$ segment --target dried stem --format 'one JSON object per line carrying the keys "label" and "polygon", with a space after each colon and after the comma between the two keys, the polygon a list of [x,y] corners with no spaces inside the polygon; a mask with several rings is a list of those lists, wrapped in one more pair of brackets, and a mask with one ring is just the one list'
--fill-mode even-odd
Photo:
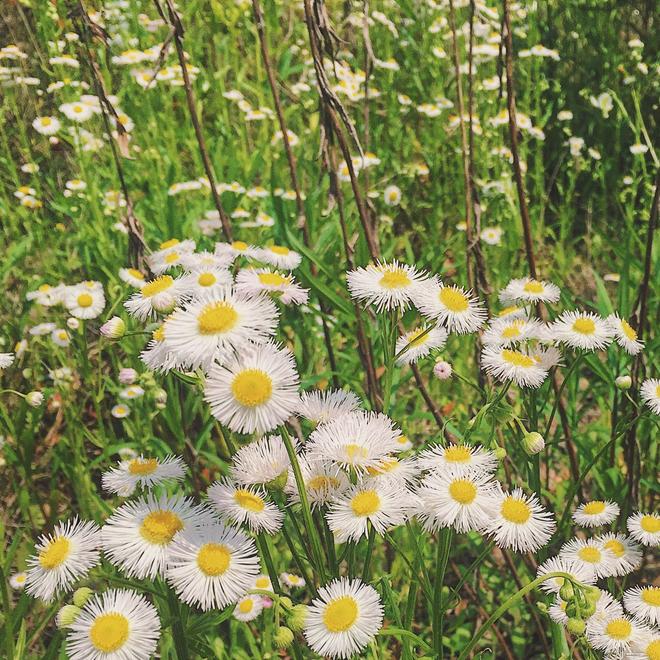
{"label": "dried stem", "polygon": [[183,45],[184,30],[180,17],[177,13],[171,0],[165,0],[168,12],[167,16],[158,0],[153,1],[161,18],[170,25],[174,32],[173,37],[182,74],[190,116],[194,129],[200,154],[210,187],[215,206],[221,220],[223,235],[227,241],[232,241],[232,231],[230,221],[223,207],[217,190],[215,178],[196,108],[194,96],[187,67]]}

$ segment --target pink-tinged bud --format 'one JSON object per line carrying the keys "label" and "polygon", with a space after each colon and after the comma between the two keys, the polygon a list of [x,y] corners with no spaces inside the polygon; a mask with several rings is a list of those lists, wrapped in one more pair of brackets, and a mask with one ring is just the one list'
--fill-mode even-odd
{"label": "pink-tinged bud", "polygon": [[30,391],[25,397],[26,402],[31,406],[36,408],[42,405],[44,398],[43,392],[38,391]]}
{"label": "pink-tinged bud", "polygon": [[104,324],[101,326],[100,331],[102,335],[110,339],[119,339],[124,336],[126,329],[125,323],[121,318],[114,316]]}
{"label": "pink-tinged bud", "polygon": [[445,380],[449,379],[452,375],[453,370],[451,364],[445,361],[438,361],[434,366],[433,372],[436,377],[441,380]]}
{"label": "pink-tinged bud", "polygon": [[120,383],[126,385],[132,384],[137,380],[138,374],[136,370],[131,368],[122,368],[119,372],[118,378]]}

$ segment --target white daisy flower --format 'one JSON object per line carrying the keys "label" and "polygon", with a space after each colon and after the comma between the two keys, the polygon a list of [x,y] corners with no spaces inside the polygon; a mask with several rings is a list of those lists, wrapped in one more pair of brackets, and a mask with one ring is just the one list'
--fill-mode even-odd
{"label": "white daisy flower", "polygon": [[563,357],[560,351],[552,345],[542,349],[539,345],[529,350],[529,354],[533,357],[539,366],[547,371],[556,366],[563,366],[562,357]]}
{"label": "white daisy flower", "polygon": [[419,470],[435,470],[441,473],[449,469],[453,474],[467,474],[474,471],[486,473],[494,473],[497,468],[498,462],[495,453],[480,446],[472,446],[464,444],[450,444],[446,446],[436,445],[428,448],[419,453],[416,458]]}
{"label": "white daisy flower", "polygon": [[525,318],[525,319],[529,317],[529,310],[527,307],[515,305],[511,305],[504,308],[496,314],[498,319],[505,319],[512,320],[516,318]]}
{"label": "white daisy flower", "polygon": [[285,421],[298,407],[298,390],[299,380],[293,355],[288,349],[280,349],[273,341],[256,346],[250,350],[243,349],[243,355],[230,357],[223,366],[217,365],[212,368],[206,381],[205,390],[205,400],[209,403],[213,416],[233,431],[240,433],[265,433],[274,429]]}
{"label": "white daisy flower", "polygon": [[554,339],[573,348],[591,351],[606,348],[611,341],[613,334],[609,324],[598,315],[590,312],[567,311],[561,314],[557,320],[550,325],[549,329]]}
{"label": "white daisy flower", "polygon": [[660,415],[660,379],[648,379],[643,381],[640,390],[640,396],[650,410],[656,415]]}
{"label": "white daisy flower", "polygon": [[227,271],[231,266],[234,259],[230,254],[224,255],[219,255],[206,251],[186,253],[182,256],[180,263],[183,268],[187,271],[197,271],[212,270]]}
{"label": "white daisy flower", "polygon": [[269,576],[265,574],[259,574],[254,580],[252,584],[252,588],[264,591],[268,591],[273,592],[273,588],[272,583]]}
{"label": "white daisy flower", "polygon": [[27,559],[28,570],[25,585],[27,593],[49,603],[60,594],[69,591],[78,581],[86,576],[90,569],[100,562],[100,535],[98,526],[94,522],[80,520],[76,517],[66,522],[57,524],[51,534],[40,536],[35,548],[36,553]]}
{"label": "white daisy flower", "polygon": [[608,524],[614,521],[619,514],[620,510],[619,506],[615,502],[598,500],[594,500],[587,503],[580,504],[574,512],[572,517],[576,524],[582,527],[595,527]]}
{"label": "white daisy flower", "polygon": [[490,321],[489,325],[482,337],[483,344],[487,346],[500,347],[509,347],[526,340],[539,338],[542,325],[537,320],[517,317],[513,318],[509,317],[499,318]]}
{"label": "white daisy flower", "polygon": [[65,103],[59,106],[59,110],[69,119],[78,123],[82,123],[92,117],[94,113],[94,109],[88,104],[80,102],[74,102],[70,103]]}
{"label": "white daisy flower", "polygon": [[257,618],[261,613],[264,607],[262,598],[258,595],[246,595],[238,601],[232,615],[238,620],[244,622],[248,622]]}
{"label": "white daisy flower", "polygon": [[560,295],[560,289],[553,283],[546,281],[541,281],[528,277],[518,279],[512,279],[505,288],[500,291],[499,298],[502,303],[506,304],[511,302],[528,303],[544,302],[549,303],[554,303],[559,301]]}
{"label": "white daisy flower", "polygon": [[641,585],[630,588],[624,592],[623,598],[625,609],[638,619],[650,624],[657,626],[660,622],[660,587],[652,585]]}
{"label": "white daisy flower", "polygon": [[36,290],[26,293],[26,299],[30,301],[35,300],[38,304],[49,307],[57,305],[64,301],[64,298],[67,288],[63,283],[56,286],[52,286],[46,283],[39,286]]}
{"label": "white daisy flower", "polygon": [[582,540],[578,538],[574,538],[562,546],[559,553],[559,557],[568,562],[574,563],[580,566],[585,566],[592,569],[597,578],[612,576],[615,565],[615,555],[608,549],[604,548],[602,543],[595,539]]}
{"label": "white daisy flower", "polygon": [[[271,435],[252,442],[240,448],[232,458],[232,464],[230,468],[230,476],[232,480],[241,485],[261,485],[275,487],[275,483],[281,483],[282,488],[286,483],[290,462],[286,447],[280,435]],[[294,450],[299,445],[298,440],[294,439]]]}
{"label": "white daisy flower", "polygon": [[161,243],[158,250],[150,254],[148,259],[149,265],[156,264],[162,262],[165,257],[170,254],[176,254],[180,256],[192,254],[196,247],[195,241],[188,239],[181,241],[175,238],[172,238]]}
{"label": "white daisy flower", "polygon": [[368,534],[369,523],[381,535],[389,528],[403,524],[407,518],[411,497],[397,484],[377,482],[367,478],[357,485],[351,487],[333,500],[330,504],[325,518],[338,543],[350,541],[357,542],[362,537]]}
{"label": "white daisy flower", "polygon": [[637,333],[626,320],[619,317],[618,314],[612,314],[606,318],[606,322],[609,324],[614,336],[615,341],[630,355],[635,355],[643,349],[644,343],[638,339]]}
{"label": "white daisy flower", "polygon": [[484,346],[481,355],[482,369],[493,376],[497,380],[503,382],[512,381],[521,387],[539,388],[546,378],[549,372],[544,369],[534,357],[524,352],[507,348],[502,348],[495,346]]}
{"label": "white daisy flower", "polygon": [[211,485],[207,492],[209,500],[223,518],[240,525],[246,523],[254,533],[264,532],[274,535],[282,526],[283,514],[276,505],[266,500],[266,494],[263,489],[252,486],[241,486],[234,484],[230,479],[226,478]]}
{"label": "white daisy flower", "polygon": [[9,583],[12,588],[16,590],[23,589],[27,580],[28,573],[24,572],[19,572],[11,575],[9,579]]}
{"label": "white daisy flower", "polygon": [[616,576],[622,576],[632,572],[638,569],[642,562],[642,553],[639,545],[633,542],[623,534],[615,534],[610,532],[595,538],[594,540],[601,543],[602,547],[611,552],[614,556],[613,565],[611,571],[611,575]]}
{"label": "white daisy flower", "polygon": [[624,615],[601,619],[591,618],[587,626],[586,635],[588,642],[594,649],[602,651],[609,656],[620,657],[630,652],[632,644],[640,639],[640,630],[633,620]]}
{"label": "white daisy flower", "polygon": [[143,285],[139,292],[134,293],[129,300],[123,304],[130,314],[143,321],[157,313],[170,313],[182,297],[180,279],[175,279],[169,275],[162,275]]}
{"label": "white daisy flower", "polygon": [[161,625],[156,608],[142,595],[134,591],[122,589],[118,590],[112,589],[100,594],[95,594],[86,602],[81,611],[67,630],[67,655],[72,660],[149,660],[156,651]]}
{"label": "white daisy flower", "polygon": [[[314,460],[308,460],[306,456],[300,455],[298,460],[309,505],[313,508],[326,504],[345,491],[351,483],[345,473],[337,469],[336,465],[330,461]],[[291,503],[300,503],[300,498],[292,468],[290,469],[285,490]]]}
{"label": "white daisy flower", "polygon": [[198,298],[207,297],[212,298],[220,295],[233,285],[233,279],[231,274],[228,269],[213,267],[197,267],[181,278],[180,282],[181,290],[194,299]]}
{"label": "white daisy flower", "polygon": [[85,285],[71,287],[67,292],[64,299],[64,303],[69,313],[74,317],[80,319],[93,319],[99,316],[102,312],[105,306],[105,298],[102,289],[96,288],[90,288]]}
{"label": "white daisy flower", "polygon": [[215,242],[215,254],[220,257],[225,258],[231,257],[233,259],[240,256],[251,258],[259,258],[261,248],[256,247],[242,241],[235,241],[231,243]]}
{"label": "white daisy flower", "polygon": [[186,469],[182,459],[177,456],[168,456],[163,459],[152,458],[141,456],[120,461],[118,465],[102,474],[102,486],[105,491],[118,494],[123,497],[127,497],[133,494],[138,485],[146,490],[169,480],[179,481],[184,478]]}
{"label": "white daisy flower", "polygon": [[306,584],[305,580],[300,576],[292,573],[282,572],[279,577],[280,584],[289,588],[303,588]]}
{"label": "white daisy flower", "polygon": [[169,346],[165,341],[167,329],[167,320],[166,320],[152,332],[152,336],[145,349],[140,354],[141,359],[150,370],[157,371],[166,372],[180,365],[176,355],[171,351]]}
{"label": "white daisy flower", "polygon": [[383,199],[384,203],[388,206],[394,207],[399,205],[401,201],[402,194],[400,188],[395,185],[390,185],[385,188],[383,195]]}
{"label": "white daisy flower", "polygon": [[301,264],[302,260],[302,255],[286,247],[277,245],[271,245],[271,246],[260,248],[254,258],[262,262],[283,270],[293,270]]}
{"label": "white daisy flower", "polygon": [[140,270],[132,268],[121,268],[119,271],[119,277],[123,282],[127,283],[132,286],[139,289],[143,287],[145,283],[145,276]]}
{"label": "white daisy flower", "polygon": [[450,471],[445,472],[433,471],[425,478],[416,494],[420,501],[415,514],[427,531],[434,532],[441,528],[453,526],[460,533],[483,530],[488,524],[492,517],[495,501],[493,494],[494,483],[489,472],[476,471],[468,473]]}
{"label": "white daisy flower", "polygon": [[364,650],[374,638],[382,626],[384,610],[378,592],[372,587],[357,579],[338,578],[320,588],[318,597],[314,599],[308,609],[304,630],[304,634],[311,649],[323,657],[347,659]]}
{"label": "white daisy flower", "polygon": [[499,245],[501,242],[503,231],[501,227],[488,227],[481,230],[480,236],[481,240],[487,244],[492,246]]}
{"label": "white daisy flower", "polygon": [[428,355],[432,350],[444,348],[448,335],[447,331],[440,325],[436,325],[431,327],[420,326],[398,338],[395,345],[395,354],[402,354],[395,360],[399,364],[411,364]]}
{"label": "white daisy flower", "polygon": [[660,545],[660,514],[654,513],[646,514],[638,511],[627,519],[627,528],[632,538],[646,546],[654,547]]}
{"label": "white daisy flower", "polygon": [[412,267],[394,260],[390,263],[383,263],[379,262],[347,272],[347,285],[352,298],[375,306],[378,311],[398,309],[404,310],[410,306],[412,293],[418,285],[427,279],[427,274],[418,271]]}
{"label": "white daisy flower", "polygon": [[249,342],[262,343],[274,334],[277,328],[278,312],[274,304],[264,296],[249,298],[233,292],[231,288],[225,287],[214,294],[206,293],[173,312],[166,322],[165,345],[177,358],[177,362],[191,369],[202,368],[207,371],[215,361],[222,362],[233,351],[240,352],[243,346]]}
{"label": "white daisy flower", "polygon": [[342,415],[360,409],[361,401],[353,392],[342,390],[311,390],[306,392],[302,392],[296,414],[318,425],[332,420]]}
{"label": "white daisy flower", "polygon": [[372,482],[379,483],[390,483],[397,484],[401,486],[411,486],[415,484],[419,475],[419,470],[417,462],[413,457],[401,459],[393,456],[386,456],[376,466],[367,468],[367,474]]}
{"label": "white daisy flower", "polygon": [[556,525],[551,513],[545,510],[534,495],[527,495],[518,488],[509,493],[501,490],[494,491],[493,496],[495,500],[491,519],[485,531],[493,537],[497,546],[501,548],[511,548],[518,552],[534,551],[544,546],[552,536]]}
{"label": "white daisy flower", "polygon": [[634,639],[631,645],[632,649],[632,653],[626,656],[626,660],[658,660],[660,657],[660,633],[656,628],[652,630],[640,630],[640,634],[639,639]]}
{"label": "white daisy flower", "polygon": [[0,353],[0,370],[6,369],[12,365],[15,359],[15,355],[12,353]]}
{"label": "white daisy flower", "polygon": [[200,607],[203,611],[225,608],[228,604],[236,603],[252,586],[260,568],[259,558],[254,540],[241,531],[221,524],[215,524],[210,526],[181,532],[176,535],[169,549],[166,579],[181,600],[187,604]]}
{"label": "white daisy flower", "polygon": [[59,130],[61,126],[60,122],[56,117],[48,116],[36,117],[32,123],[33,128],[40,134],[50,136],[56,134]]}
{"label": "white daisy flower", "polygon": [[271,295],[273,299],[278,300],[287,305],[291,304],[298,305],[306,304],[308,300],[309,290],[302,287],[296,282],[292,275],[284,275],[266,268],[257,269],[251,268],[245,268],[238,273],[236,279],[236,291],[248,296],[257,296],[265,292]]}
{"label": "white daisy flower", "polygon": [[357,411],[343,415],[318,427],[311,433],[306,443],[306,455],[309,460],[330,461],[344,470],[354,470],[359,473],[364,473],[369,468],[377,467],[381,460],[398,449],[397,439],[400,434],[394,427],[392,420],[384,414]]}
{"label": "white daisy flower", "polygon": [[412,295],[413,302],[423,316],[436,320],[446,326],[449,331],[464,334],[474,332],[482,326],[487,315],[482,303],[475,298],[472,294],[455,285],[445,285],[435,276],[418,285],[417,285]]}
{"label": "white daisy flower", "polygon": [[177,532],[189,530],[212,524],[215,520],[211,510],[201,505],[195,505],[190,499],[177,496],[165,496],[157,497],[150,493],[143,497],[123,504],[107,519],[102,531],[104,555],[110,561],[131,577],[141,579],[165,575],[168,553],[174,537]]}
{"label": "white daisy flower", "polygon": [[140,386],[136,385],[132,385],[125,388],[120,391],[119,396],[120,398],[128,400],[132,400],[137,399],[143,397],[145,393],[144,389]]}
{"label": "white daisy flower", "polygon": [[[596,576],[591,566],[580,562],[573,562],[559,556],[555,556],[547,560],[540,565],[537,570],[537,577],[555,572],[563,572],[569,574],[577,581],[583,584],[592,585],[596,583]],[[558,593],[566,580],[562,577],[554,577],[543,582],[540,586],[542,590],[551,593]]]}
{"label": "white daisy flower", "polygon": [[111,410],[111,415],[118,419],[122,419],[127,417],[130,413],[130,409],[127,405],[123,404],[118,404],[113,406]]}

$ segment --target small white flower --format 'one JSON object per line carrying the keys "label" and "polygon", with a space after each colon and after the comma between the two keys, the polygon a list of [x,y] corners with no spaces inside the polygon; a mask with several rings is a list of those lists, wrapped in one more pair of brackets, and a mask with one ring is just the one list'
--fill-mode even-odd
{"label": "small white flower", "polygon": [[650,410],[656,415],[660,415],[660,379],[648,379],[642,382],[640,390],[640,396]]}
{"label": "small white flower", "polygon": [[608,501],[595,500],[587,503],[580,504],[573,514],[573,519],[578,526],[585,527],[595,527],[608,524],[614,521],[617,517],[620,511],[619,505],[614,502]]}

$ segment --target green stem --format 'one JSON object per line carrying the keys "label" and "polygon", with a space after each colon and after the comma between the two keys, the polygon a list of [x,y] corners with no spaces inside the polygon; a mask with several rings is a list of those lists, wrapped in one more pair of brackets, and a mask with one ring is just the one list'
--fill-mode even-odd
{"label": "green stem", "polygon": [[373,525],[369,524],[369,528],[367,549],[365,557],[362,576],[362,580],[365,582],[369,582],[370,572],[370,566],[374,547],[375,533],[375,529]]}
{"label": "green stem", "polygon": [[176,655],[179,660],[186,660],[190,657],[188,652],[184,621],[181,610],[180,603],[172,589],[168,585],[166,588],[168,605],[171,621],[172,634],[174,642]]}
{"label": "green stem", "polygon": [[397,628],[389,627],[380,630],[377,634],[380,636],[395,636],[404,637],[413,640],[417,644],[421,646],[426,650],[430,652],[433,650],[431,646],[417,635],[408,630]]}
{"label": "green stem", "polygon": [[576,369],[583,357],[585,353],[580,353],[575,360],[566,373],[557,393],[550,416],[547,423],[543,436],[547,437],[556,413],[558,409],[561,397],[571,375]]}
{"label": "green stem", "polygon": [[509,598],[499,607],[493,613],[476,632],[470,640],[459,656],[458,660],[464,660],[469,657],[472,650],[478,642],[497,620],[514,605],[515,605],[538,586],[547,580],[558,577],[562,577],[575,584],[578,584],[573,577],[566,573],[558,571],[545,574],[537,578],[522,588]]}
{"label": "green stem", "polygon": [[433,596],[434,600],[433,605],[433,646],[438,656],[442,658],[443,652],[443,630],[444,616],[443,585],[450,552],[452,537],[452,529],[448,527],[440,530],[436,551],[436,559],[435,580]]}
{"label": "green stem", "polygon": [[272,555],[270,551],[269,538],[264,534],[256,535],[256,542],[264,560],[268,574],[270,578],[273,590],[277,594],[281,592],[279,578],[273,562]]}

